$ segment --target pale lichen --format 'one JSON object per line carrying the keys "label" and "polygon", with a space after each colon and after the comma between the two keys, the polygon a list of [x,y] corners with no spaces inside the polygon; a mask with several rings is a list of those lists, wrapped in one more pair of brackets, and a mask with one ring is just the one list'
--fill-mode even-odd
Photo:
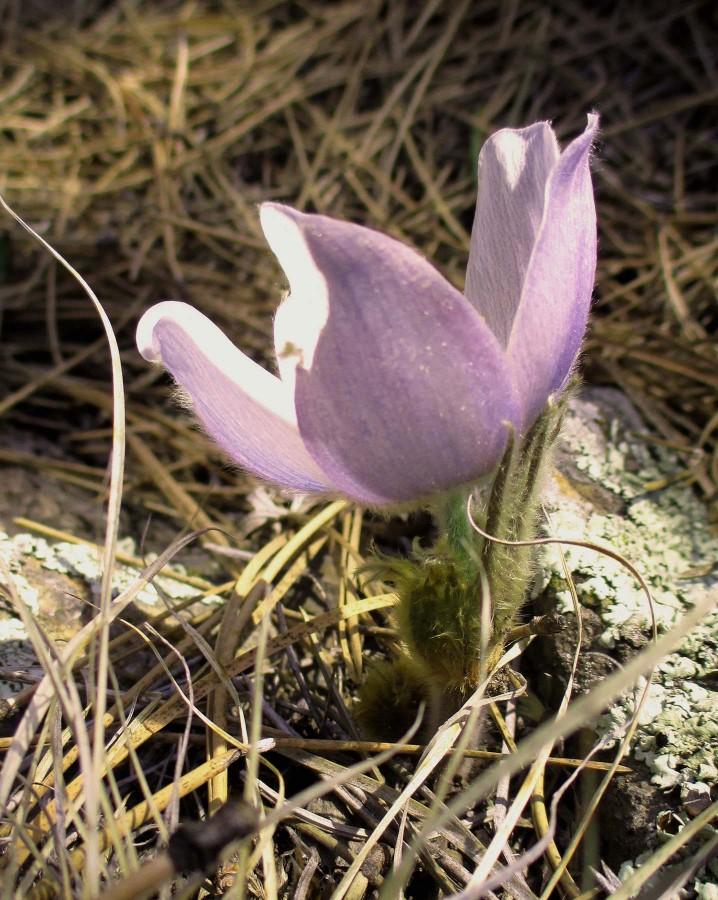
{"label": "pale lichen", "polygon": [[[23,532],[12,537],[0,532],[0,552],[10,564],[10,569],[17,575],[21,571],[23,558],[30,557],[40,562],[44,569],[83,579],[94,591],[98,590],[102,575],[100,551],[95,546],[59,541],[51,542],[42,537]],[[199,595],[198,588],[161,576],[155,580],[163,592],[173,599],[184,599]],[[113,591],[120,592],[136,582],[139,573],[135,568],[116,562],[113,572]],[[137,603],[153,607],[160,601],[154,585],[147,585],[137,594]],[[135,555],[135,543],[130,537],[119,540],[116,548],[128,555]],[[181,574],[186,574],[181,565],[174,563],[174,570]],[[148,553],[146,561],[148,565],[156,556]]]}
{"label": "pale lichen", "polygon": [[[714,593],[718,604],[718,537],[711,531],[705,506],[687,481],[675,479],[686,463],[647,436],[635,411],[617,391],[593,390],[574,403],[568,415],[558,460],[559,474],[546,492],[551,534],[604,544],[623,555],[641,571],[651,590],[658,632],[669,629],[706,591]],[[647,763],[653,783],[663,788],[700,782],[718,786],[718,693],[712,687],[718,667],[718,610],[693,631],[677,653],[663,660],[657,669],[634,742],[633,753]],[[628,571],[607,557],[586,548],[563,547],[581,604],[595,611],[604,627],[601,640],[608,650],[637,635],[645,642],[651,635],[651,609],[639,584]],[[552,591],[561,609],[571,610],[570,595],[564,581],[559,549],[549,545],[542,554],[538,589]],[[618,733],[635,709],[633,693],[616,704],[598,723],[601,733]]]}
{"label": "pale lichen", "polygon": [[[0,611],[0,666],[7,669],[26,669],[36,664],[25,627],[11,600],[11,595],[15,596],[39,622],[45,634],[54,641],[64,642],[81,626],[83,613],[90,617],[97,609],[102,569],[99,549],[91,545],[49,540],[29,533],[21,533],[11,536],[0,530],[0,553],[10,572],[12,591],[7,585]],[[197,588],[169,577],[159,576],[154,582],[170,600],[180,600],[202,596]],[[113,570],[112,588],[115,596],[137,582],[138,569],[117,562]],[[150,615],[164,608],[154,585],[146,585],[138,593],[135,604],[140,611]],[[0,696],[7,697],[23,686],[19,683],[0,679]],[[134,555],[135,547],[131,539],[124,539],[117,547],[129,555]],[[184,574],[182,567],[175,563],[174,571]]]}

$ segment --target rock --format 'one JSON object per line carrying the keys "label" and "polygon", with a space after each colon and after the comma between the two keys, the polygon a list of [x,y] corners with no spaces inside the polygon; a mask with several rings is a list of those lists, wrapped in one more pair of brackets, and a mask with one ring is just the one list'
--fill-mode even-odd
{"label": "rock", "polygon": [[[676,454],[652,442],[637,412],[619,391],[589,388],[570,407],[557,456],[557,472],[544,497],[552,535],[582,539],[607,546],[622,554],[640,570],[652,592],[659,633],[668,629],[706,592],[714,593],[718,605],[718,536],[712,531],[706,507],[687,482],[674,478],[686,465]],[[626,854],[656,833],[656,811],[670,806],[686,822],[692,814],[677,801],[678,794],[692,798],[718,788],[718,609],[687,638],[678,652],[664,659],[658,666],[632,747],[632,757],[644,766],[651,785],[626,781],[625,799],[642,824],[625,847]],[[617,563],[591,549],[563,547],[582,607],[586,640],[576,683],[580,693],[651,641],[651,612],[645,596],[635,578]],[[559,548],[551,545],[542,551],[535,592],[544,606],[571,614],[571,596],[564,580]],[[629,692],[601,718],[596,729],[614,746],[633,713],[638,692]],[[544,646],[541,668],[563,688],[568,671],[575,635],[565,635],[552,649],[553,666]]]}
{"label": "rock", "polygon": [[[50,540],[23,531],[13,535],[0,531],[0,555],[9,569],[12,584],[20,602],[25,604],[48,638],[60,645],[69,640],[97,611],[101,577],[100,552],[97,546]],[[0,605],[0,667],[7,669],[24,669],[36,667],[37,663],[20,616],[10,601],[11,591],[0,575],[0,597],[7,594],[8,600]],[[124,613],[123,618],[132,620],[138,625],[148,618],[163,611],[164,606],[155,588],[149,585],[140,591],[134,605]],[[159,577],[156,582],[169,598],[178,600],[202,595],[198,588],[168,577]],[[117,563],[114,570],[113,591],[115,595],[135,582],[139,573],[137,568]],[[10,696],[22,686],[0,675],[0,697]],[[119,548],[129,555],[134,555],[134,544],[129,538],[119,542]],[[183,573],[182,567],[175,564],[174,570]]]}

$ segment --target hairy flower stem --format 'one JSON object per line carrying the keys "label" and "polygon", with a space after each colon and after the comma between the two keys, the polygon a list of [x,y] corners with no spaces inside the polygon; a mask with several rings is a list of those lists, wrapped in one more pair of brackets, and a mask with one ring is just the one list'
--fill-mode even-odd
{"label": "hairy flower stem", "polygon": [[458,559],[469,560],[471,549],[476,542],[476,532],[472,527],[467,515],[467,502],[474,489],[472,486],[458,489],[439,498],[434,507],[433,511],[438,533]]}
{"label": "hairy flower stem", "polygon": [[[532,548],[507,546],[482,537],[474,529],[467,513],[467,502],[472,490],[455,490],[444,497],[435,510],[439,530],[433,583],[455,584],[451,604],[429,604],[418,590],[405,601],[415,607],[406,618],[413,624],[412,634],[404,638],[432,672],[432,705],[439,705],[439,718],[456,708],[500,657],[507,634],[516,625],[533,572]],[[537,536],[541,488],[565,409],[565,398],[559,404],[550,404],[521,443],[511,438],[491,483],[474,491],[474,512],[477,522],[487,534],[504,541],[527,541]],[[450,649],[439,645],[446,644],[446,636],[452,636],[453,652],[442,664],[440,673],[431,658]],[[434,617],[430,622],[418,623],[426,612]]]}
{"label": "hairy flower stem", "polygon": [[466,510],[471,495],[474,520],[490,536],[505,541],[527,541],[537,536],[541,490],[567,403],[565,395],[558,403],[551,403],[522,441],[510,439],[492,480],[445,494],[434,506],[438,537],[430,550],[416,550],[412,560],[384,560],[375,567],[383,579],[393,583],[399,599],[397,611],[398,628],[405,650],[403,656],[368,680],[362,693],[363,709],[380,711],[387,684],[402,683],[401,691],[394,687],[393,717],[410,690],[415,690],[428,704],[426,732],[432,733],[448,716],[452,715],[478,686],[501,657],[508,634],[517,624],[533,573],[533,548],[505,545],[484,537],[475,530]]}

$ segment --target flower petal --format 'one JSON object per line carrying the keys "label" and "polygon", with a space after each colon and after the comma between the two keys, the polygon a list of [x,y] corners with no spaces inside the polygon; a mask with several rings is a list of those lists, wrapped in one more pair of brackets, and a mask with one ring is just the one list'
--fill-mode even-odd
{"label": "flower petal", "polygon": [[137,346],[146,360],[163,363],[190,401],[205,430],[234,460],[254,474],[294,490],[323,492],[331,490],[326,478],[306,449],[299,433],[291,394],[278,378],[264,369],[235,347],[227,337],[203,314],[185,303],[167,301],[156,305],[144,314],[137,327]]}
{"label": "flower petal", "polygon": [[277,320],[278,344],[296,337],[283,365],[296,380],[295,402],[300,432],[313,457],[343,493],[365,502],[381,504],[406,501],[475,479],[495,467],[507,439],[507,421],[518,422],[518,407],[502,350],[493,334],[466,299],[415,251],[376,231],[322,216],[308,215],[271,203],[262,207],[262,223],[268,240],[288,276],[292,291]]}
{"label": "flower petal", "polygon": [[504,129],[491,136],[482,147],[478,163],[478,193],[465,286],[466,297],[484,317],[503,347],[508,344],[514,317],[518,307],[525,276],[542,219],[546,181],[559,156],[559,148],[549,123],[541,122],[522,129]]}
{"label": "flower petal", "polygon": [[590,149],[598,127],[598,116],[589,114],[586,130],[570,143],[561,155],[548,180],[543,218],[526,275],[507,350],[511,369],[524,405],[524,426],[528,427],[542,410],[549,395],[562,387],[570,373],[585,333],[595,275],[597,246],[595,205],[589,165]]}
{"label": "flower petal", "polygon": [[260,208],[260,219],[265,236],[271,248],[279,260],[293,290],[281,303],[274,317],[274,340],[277,363],[281,378],[290,391],[290,396],[294,394],[295,374],[297,366],[310,369],[318,338],[328,318],[328,289],[324,277],[314,262],[301,229],[295,217],[302,215],[287,207],[272,203],[263,203]]}

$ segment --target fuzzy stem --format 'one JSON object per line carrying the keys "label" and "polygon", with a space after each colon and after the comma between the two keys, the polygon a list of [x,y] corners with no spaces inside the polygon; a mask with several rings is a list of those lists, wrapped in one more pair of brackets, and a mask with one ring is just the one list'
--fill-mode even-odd
{"label": "fuzzy stem", "polygon": [[[500,464],[496,471],[487,503],[484,518],[484,529],[488,534],[503,538],[510,537],[505,532],[505,500],[512,487],[511,483],[516,476],[515,470],[517,453],[515,441],[512,433]],[[487,540],[483,548],[485,558],[490,555],[491,550],[495,545]]]}
{"label": "fuzzy stem", "polygon": [[[411,560],[385,560],[377,567],[384,580],[393,584],[400,601],[395,612],[405,666],[392,668],[387,677],[395,688],[401,681],[403,693],[421,693],[428,701],[427,727],[430,733],[458,709],[501,655],[508,635],[518,621],[532,573],[533,553],[529,548],[496,543],[478,535],[467,515],[467,501],[475,486],[465,486],[449,492],[435,501],[434,508],[439,538],[431,549],[416,548]],[[565,409],[566,398],[550,403],[522,441],[511,433],[502,458],[492,477],[481,485],[477,521],[488,534],[506,542],[534,538],[538,528],[541,487]],[[365,709],[371,709],[371,690],[362,691]],[[396,700],[401,692],[394,690]]]}
{"label": "fuzzy stem", "polygon": [[439,534],[446,542],[448,546],[462,562],[468,561],[467,548],[476,542],[476,534],[471,527],[466,512],[468,498],[471,492],[472,488],[461,488],[450,492],[438,499],[435,506],[434,513]]}

